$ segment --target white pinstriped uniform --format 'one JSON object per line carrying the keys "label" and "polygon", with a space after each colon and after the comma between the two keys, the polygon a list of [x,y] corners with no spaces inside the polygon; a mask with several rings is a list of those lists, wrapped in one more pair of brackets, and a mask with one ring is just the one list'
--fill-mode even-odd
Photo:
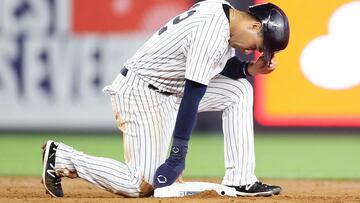
{"label": "white pinstriped uniform", "polygon": [[[125,163],[121,163],[114,160],[86,155],[62,143],[57,148],[55,168],[67,168],[77,172],[80,177],[104,189],[129,196],[139,196],[141,182],[145,181],[151,184],[157,167],[165,161],[176,119],[178,109],[186,78],[209,86],[199,106],[199,112],[206,111],[222,111],[222,116],[224,139],[225,174],[222,183],[226,185],[248,185],[258,180],[254,174],[255,162],[253,131],[253,90],[251,84],[245,79],[234,80],[218,74],[223,70],[226,61],[234,55],[234,49],[229,46],[229,23],[221,5],[229,3],[220,0],[205,1],[172,19],[160,31],[156,33],[125,63],[125,67],[129,70],[125,77],[120,73],[110,86],[104,87],[104,92],[110,95],[113,109],[119,129],[123,132],[124,151]],[[149,83],[163,91],[174,93],[173,95],[165,95],[148,88]]]}

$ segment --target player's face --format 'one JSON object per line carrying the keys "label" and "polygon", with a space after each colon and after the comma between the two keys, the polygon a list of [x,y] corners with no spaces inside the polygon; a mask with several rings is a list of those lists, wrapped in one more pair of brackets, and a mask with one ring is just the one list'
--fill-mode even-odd
{"label": "player's face", "polygon": [[254,36],[245,41],[240,45],[237,47],[245,54],[251,54],[255,51],[263,52],[262,51],[262,37],[258,37]]}
{"label": "player's face", "polygon": [[261,32],[261,24],[253,24],[255,25],[247,26],[245,30],[244,28],[241,33],[232,35],[230,39],[230,45],[234,48],[240,49],[243,53],[248,54],[250,54],[256,51],[262,52],[263,48],[263,38]]}

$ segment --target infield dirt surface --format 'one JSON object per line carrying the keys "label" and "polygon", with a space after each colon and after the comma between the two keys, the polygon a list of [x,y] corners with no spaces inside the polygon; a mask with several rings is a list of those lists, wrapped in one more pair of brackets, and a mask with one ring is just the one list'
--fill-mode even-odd
{"label": "infield dirt surface", "polygon": [[[141,202],[160,203],[167,202],[180,203],[201,202],[205,203],[220,202],[248,202],[261,203],[265,202],[272,203],[299,202],[360,202],[360,180],[354,181],[346,180],[342,181],[316,180],[264,180],[264,182],[282,186],[283,191],[280,195],[271,197],[236,197],[219,197],[215,191],[207,191],[198,195],[181,198],[125,198],[100,189],[80,179],[73,180],[64,178],[62,182],[63,188],[65,194],[65,198],[52,198],[46,194],[40,182],[40,177],[22,177],[0,176],[0,202],[38,202],[42,203],[59,202],[74,202],[78,203],[89,202],[104,202],[108,203],[113,202],[123,202],[128,203]],[[219,183],[220,180],[214,179],[191,179],[191,181],[203,181]]]}

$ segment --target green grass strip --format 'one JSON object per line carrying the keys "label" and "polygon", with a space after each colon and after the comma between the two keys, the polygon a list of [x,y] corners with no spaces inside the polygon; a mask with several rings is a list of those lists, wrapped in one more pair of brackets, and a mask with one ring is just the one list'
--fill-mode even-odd
{"label": "green grass strip", "polygon": [[[271,133],[273,134],[256,134],[255,138],[256,158],[256,173],[259,178],[302,179],[360,179],[360,136],[350,135],[333,135],[329,136],[320,134],[300,134],[292,135]],[[123,151],[121,135],[109,134],[88,135],[70,134],[31,135],[19,134],[0,134],[0,175],[23,175],[40,176],[41,172],[41,152],[40,147],[46,140],[51,139],[64,142],[78,150],[93,155],[113,158],[123,162]],[[223,137],[219,134],[213,134],[206,136],[197,136],[196,134],[191,137],[188,158],[187,156],[185,177],[200,177],[221,178],[224,173]]]}

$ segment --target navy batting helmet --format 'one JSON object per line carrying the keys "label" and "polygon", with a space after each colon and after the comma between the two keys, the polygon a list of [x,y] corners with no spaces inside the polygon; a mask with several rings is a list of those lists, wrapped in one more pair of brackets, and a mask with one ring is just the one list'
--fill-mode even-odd
{"label": "navy batting helmet", "polygon": [[249,13],[260,21],[262,25],[263,38],[264,38],[263,46],[263,50],[264,60],[269,64],[272,57],[275,52],[285,49],[287,47],[289,39],[289,26],[288,19],[282,9],[275,5],[271,3],[267,3],[263,4],[260,4],[249,7]]}

